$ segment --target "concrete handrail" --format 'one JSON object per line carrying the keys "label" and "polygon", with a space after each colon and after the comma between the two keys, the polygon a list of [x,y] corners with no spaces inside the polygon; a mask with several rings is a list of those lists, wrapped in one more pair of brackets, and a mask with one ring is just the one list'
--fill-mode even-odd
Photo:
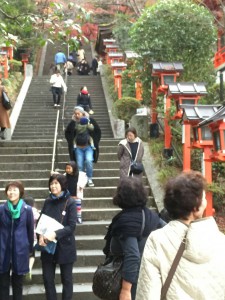
{"label": "concrete handrail", "polygon": [[33,77],[33,66],[30,64],[28,64],[27,63],[25,72],[26,76],[19,94],[16,101],[14,105],[9,119],[10,119],[11,128],[9,135],[7,139],[11,139],[11,135],[12,136],[15,129],[16,124],[18,119],[25,99],[31,82]]}

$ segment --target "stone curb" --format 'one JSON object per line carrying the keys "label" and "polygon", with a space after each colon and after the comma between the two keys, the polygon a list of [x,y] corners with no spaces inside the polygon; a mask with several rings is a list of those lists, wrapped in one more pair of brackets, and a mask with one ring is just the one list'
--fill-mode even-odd
{"label": "stone curb", "polygon": [[143,162],[147,179],[151,188],[153,196],[154,197],[156,206],[159,212],[163,209],[164,205],[163,206],[163,201],[164,193],[163,188],[160,184],[157,179],[158,168],[154,165],[154,158],[151,154],[149,150],[149,145],[147,142],[143,142],[144,146],[144,151]]}

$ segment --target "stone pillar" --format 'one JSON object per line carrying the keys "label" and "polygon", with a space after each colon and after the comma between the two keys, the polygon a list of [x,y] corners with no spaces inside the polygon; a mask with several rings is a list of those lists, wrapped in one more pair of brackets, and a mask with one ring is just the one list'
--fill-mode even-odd
{"label": "stone pillar", "polygon": [[136,131],[137,129],[138,137],[140,137],[143,141],[147,141],[148,139],[148,116],[146,115],[141,115],[135,114],[137,115],[133,115],[130,121],[130,126],[135,127]]}

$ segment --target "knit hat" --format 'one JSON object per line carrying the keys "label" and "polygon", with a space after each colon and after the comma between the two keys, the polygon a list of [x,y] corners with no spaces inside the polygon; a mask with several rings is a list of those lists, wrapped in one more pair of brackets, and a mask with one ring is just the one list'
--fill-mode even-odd
{"label": "knit hat", "polygon": [[88,118],[84,117],[81,117],[80,119],[80,123],[81,125],[85,125],[88,124]]}
{"label": "knit hat", "polygon": [[84,107],[79,106],[75,106],[74,109],[74,111],[77,110],[81,112],[82,113],[84,113],[85,112],[83,108]]}

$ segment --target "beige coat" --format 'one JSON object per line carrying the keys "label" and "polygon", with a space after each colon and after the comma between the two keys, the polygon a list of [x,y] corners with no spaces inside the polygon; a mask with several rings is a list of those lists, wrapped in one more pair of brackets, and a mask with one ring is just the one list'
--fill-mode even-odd
{"label": "beige coat", "polygon": [[160,300],[162,285],[165,281],[173,261],[181,242],[187,231],[186,245],[185,250],[177,268],[167,293],[165,300],[225,300],[225,236],[219,230],[213,217],[210,217],[197,220],[191,223],[189,227],[180,221],[172,221],[162,228],[151,233],[145,245],[144,251],[141,264],[136,295],[136,300]]}
{"label": "beige coat", "polygon": [[[124,139],[119,142],[117,154],[118,158],[120,161],[120,178],[126,177],[129,176],[130,170],[131,161],[132,157],[131,150],[128,142],[127,139]],[[143,155],[144,153],[144,149],[143,144],[141,139],[137,137],[134,142],[138,142],[138,146],[135,159],[136,162],[142,162]],[[142,173],[138,175],[135,174],[135,176],[137,176],[141,177],[142,175]]]}
{"label": "beige coat", "polygon": [[3,128],[10,128],[9,114],[7,110],[3,107],[2,100],[2,92],[4,89],[4,87],[0,85],[0,127]]}

